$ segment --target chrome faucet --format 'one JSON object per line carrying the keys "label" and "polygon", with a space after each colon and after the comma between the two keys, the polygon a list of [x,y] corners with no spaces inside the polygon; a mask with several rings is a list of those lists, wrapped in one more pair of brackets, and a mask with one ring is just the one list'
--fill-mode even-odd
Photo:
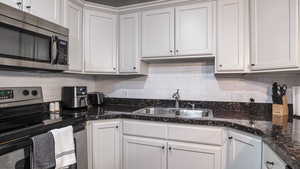
{"label": "chrome faucet", "polygon": [[173,99],[174,97],[175,101],[175,106],[178,110],[179,106],[179,102],[180,98],[179,89],[177,89],[177,90],[172,96]]}
{"label": "chrome faucet", "polygon": [[188,103],[188,105],[190,105],[194,111],[196,105],[192,103]]}

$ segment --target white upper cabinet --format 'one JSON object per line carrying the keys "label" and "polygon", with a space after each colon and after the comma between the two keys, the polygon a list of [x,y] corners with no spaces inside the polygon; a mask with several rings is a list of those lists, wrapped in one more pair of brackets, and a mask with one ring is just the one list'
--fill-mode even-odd
{"label": "white upper cabinet", "polygon": [[65,0],[64,3],[64,21],[63,25],[69,29],[69,70],[71,71],[78,72],[82,72],[83,70],[83,54],[82,50],[83,46],[82,40],[83,42],[83,9],[82,5],[75,2],[71,0]]}
{"label": "white upper cabinet", "polygon": [[217,3],[217,9],[218,13],[217,20],[217,45],[216,68],[216,72],[240,72],[244,71],[246,59],[249,58],[249,35],[250,37],[249,28],[249,0],[218,0]]}
{"label": "white upper cabinet", "polygon": [[207,2],[201,3],[191,5],[176,7],[176,49],[175,51],[176,55],[184,55],[213,54],[214,39],[213,41],[214,33],[214,24],[213,3],[211,2]]}
{"label": "white upper cabinet", "polygon": [[195,144],[181,143],[169,142],[168,145],[168,169],[200,169],[198,168],[205,169],[221,169],[222,167],[222,147],[216,146],[203,145]]}
{"label": "white upper cabinet", "polygon": [[24,7],[23,5],[24,11],[25,11],[42,18],[55,23],[60,24],[61,16],[61,12],[60,14],[61,8],[61,0],[24,0]]}
{"label": "white upper cabinet", "polygon": [[120,153],[121,155],[120,146],[121,145],[120,138],[120,123],[118,122],[95,122],[92,127],[92,160],[92,169],[120,169]]}
{"label": "white upper cabinet", "polygon": [[251,42],[251,70],[259,70],[297,68],[298,46],[298,0],[251,0],[251,30]]}
{"label": "white upper cabinet", "polygon": [[124,162],[123,169],[166,169],[167,165],[166,163],[167,157],[166,153],[167,143],[164,141],[151,139],[143,138],[132,137],[128,136],[124,136],[123,139],[123,147],[124,145],[123,156]]}
{"label": "white upper cabinet", "polygon": [[262,142],[259,138],[254,138],[254,136],[246,135],[239,132],[231,131],[229,131],[228,154],[228,164],[227,168],[230,169],[261,169],[261,158],[262,146]]}
{"label": "white upper cabinet", "polygon": [[143,12],[142,17],[142,57],[153,57],[166,56],[170,56],[174,55],[174,26],[174,8],[165,8],[167,9],[162,9],[154,10]]}
{"label": "white upper cabinet", "polygon": [[84,11],[84,24],[85,28],[84,31],[84,35],[85,71],[91,73],[116,73],[117,69],[116,67],[117,57],[117,16],[112,14],[104,13],[100,11],[95,10],[86,8]]}
{"label": "white upper cabinet", "polygon": [[139,55],[138,45],[139,41],[139,23],[139,18],[137,13],[132,14],[120,15],[120,44],[119,65],[119,72],[122,73],[137,73],[138,65],[137,66]]}
{"label": "white upper cabinet", "polygon": [[16,8],[21,9],[22,10],[23,6],[22,8],[23,4],[22,5],[23,1],[24,0],[1,0],[0,2],[13,7]]}
{"label": "white upper cabinet", "polygon": [[215,47],[215,9],[214,11],[215,3],[213,2],[203,2],[190,5],[175,7],[177,8],[167,8],[143,12],[142,21],[142,57],[165,57],[174,56],[213,55]]}

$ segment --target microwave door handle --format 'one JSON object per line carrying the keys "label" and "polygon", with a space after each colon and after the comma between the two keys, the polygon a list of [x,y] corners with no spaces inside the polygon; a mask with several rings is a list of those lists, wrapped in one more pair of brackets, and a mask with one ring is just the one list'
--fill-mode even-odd
{"label": "microwave door handle", "polygon": [[57,45],[57,40],[56,36],[52,36],[51,41],[51,64],[55,64],[55,63],[57,59],[58,47],[57,49],[58,43]]}

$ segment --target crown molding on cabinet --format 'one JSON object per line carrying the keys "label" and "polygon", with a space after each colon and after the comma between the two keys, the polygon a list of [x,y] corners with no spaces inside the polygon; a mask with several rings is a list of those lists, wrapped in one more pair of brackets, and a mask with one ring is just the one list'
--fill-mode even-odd
{"label": "crown molding on cabinet", "polygon": [[78,0],[76,1],[81,1],[84,5],[84,6],[88,8],[92,8],[108,12],[112,12],[118,14],[123,14],[129,12],[145,10],[160,7],[170,7],[171,4],[171,6],[186,5],[187,3],[189,4],[202,2],[206,2],[217,1],[215,0],[159,0],[148,2],[131,5],[119,7],[114,7],[110,6],[87,1]]}

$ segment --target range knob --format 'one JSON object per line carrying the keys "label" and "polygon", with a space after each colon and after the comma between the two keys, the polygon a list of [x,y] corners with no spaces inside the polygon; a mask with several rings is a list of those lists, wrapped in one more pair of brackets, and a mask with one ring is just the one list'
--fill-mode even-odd
{"label": "range knob", "polygon": [[28,96],[29,95],[29,91],[27,90],[23,90],[23,94],[24,96]]}
{"label": "range knob", "polygon": [[34,96],[37,96],[38,95],[38,91],[36,90],[34,90],[30,93]]}

